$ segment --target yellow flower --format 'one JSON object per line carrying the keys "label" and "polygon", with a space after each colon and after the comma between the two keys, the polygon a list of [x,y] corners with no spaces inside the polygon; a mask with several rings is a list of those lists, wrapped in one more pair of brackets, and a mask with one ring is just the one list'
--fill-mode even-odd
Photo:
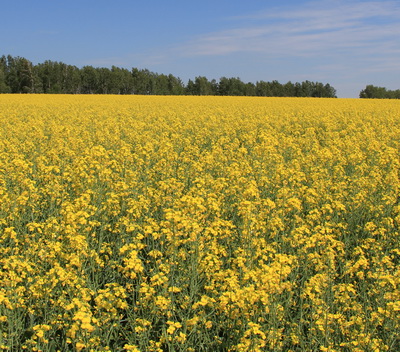
{"label": "yellow flower", "polygon": [[167,330],[167,333],[173,335],[177,328],[178,329],[182,327],[181,323],[177,322],[167,321],[167,323],[169,326]]}
{"label": "yellow flower", "polygon": [[84,343],[78,342],[75,344],[76,349],[78,352],[83,350],[86,346]]}

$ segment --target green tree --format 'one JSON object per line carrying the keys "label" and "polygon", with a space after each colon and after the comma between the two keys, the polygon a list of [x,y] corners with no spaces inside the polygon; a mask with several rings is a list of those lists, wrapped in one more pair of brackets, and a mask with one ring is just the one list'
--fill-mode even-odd
{"label": "green tree", "polygon": [[109,94],[111,90],[112,82],[112,73],[110,69],[106,68],[97,68],[96,71],[97,71],[97,75],[98,83],[96,91],[97,94]]}
{"label": "green tree", "polygon": [[185,94],[185,89],[184,85],[182,81],[179,77],[176,77],[171,74],[169,74],[168,77],[168,86],[169,94],[174,95],[181,95]]}
{"label": "green tree", "polygon": [[12,93],[32,93],[36,92],[37,85],[38,79],[34,75],[32,63],[26,59],[21,57],[13,57],[8,54],[7,61],[7,71],[6,78],[7,84],[10,88]]}
{"label": "green tree", "polygon": [[295,95],[295,85],[290,81],[287,82],[287,83],[283,85],[283,88],[284,96],[289,97],[294,97]]}
{"label": "green tree", "polygon": [[379,87],[371,85],[367,85],[365,89],[360,92],[359,96],[360,98],[379,99],[399,99],[400,97],[400,90],[396,90],[394,91],[388,90],[384,87]]}
{"label": "green tree", "polygon": [[113,66],[111,69],[112,75],[112,82],[113,82],[111,90],[114,91],[114,95],[115,94],[115,90],[117,90],[116,94],[133,94],[135,88],[134,83],[134,79],[131,72],[125,68],[121,68]]}
{"label": "green tree", "polygon": [[63,93],[68,94],[77,94],[81,93],[81,76],[79,68],[75,66],[62,64],[64,65],[62,71],[63,76],[62,85],[63,89]]}
{"label": "green tree", "polygon": [[[35,66],[26,58],[7,56],[0,57],[0,92],[23,93],[39,93],[98,94],[143,94],[178,95],[182,94],[201,95],[263,96],[331,97],[336,97],[336,90],[328,84],[307,81],[300,83],[289,82],[282,84],[275,80],[269,82],[261,81],[244,83],[239,77],[221,77],[218,83],[214,78],[210,82],[205,76],[198,76],[193,80],[189,80],[186,87],[180,78],[173,75],[158,74],[145,69],[132,68],[131,71],[114,66],[110,69],[106,68],[95,68],[90,65],[82,68],[48,60]],[[360,93],[360,97],[389,98],[400,98],[400,90],[394,91],[388,91],[384,88],[369,86]]]}
{"label": "green tree", "polygon": [[325,83],[324,89],[325,97],[332,98],[337,98],[336,91],[337,90],[328,83],[326,85]]}
{"label": "green tree", "polygon": [[222,77],[219,82],[218,91],[219,95],[240,96],[246,95],[246,84],[243,82],[238,78],[230,78]]}
{"label": "green tree", "polygon": [[249,96],[256,96],[256,87],[254,83],[249,82],[244,85],[244,95]]}
{"label": "green tree", "polygon": [[152,83],[153,77],[152,73],[148,70],[147,69],[143,69],[133,68],[132,70],[133,86],[134,94],[140,94],[144,95],[148,94],[152,94]]}
{"label": "green tree", "polygon": [[169,81],[168,77],[164,74],[159,74],[155,73],[154,75],[153,73],[153,81],[152,79],[153,85],[152,90],[152,94],[161,95],[168,95],[169,93]]}
{"label": "green tree", "polygon": [[10,87],[7,85],[6,78],[7,65],[7,61],[5,56],[2,56],[0,59],[0,93],[10,93],[11,91]]}
{"label": "green tree", "polygon": [[0,93],[10,93],[11,91],[10,87],[8,86],[6,82],[6,78],[4,70],[1,66],[0,68]]}
{"label": "green tree", "polygon": [[47,59],[44,63],[38,64],[35,68],[36,73],[40,80],[43,93],[49,93],[53,94],[62,93],[62,75],[61,71],[62,69],[60,63],[51,61]]}
{"label": "green tree", "polygon": [[255,92],[257,96],[268,97],[268,96],[272,96],[272,94],[269,83],[261,80],[262,81],[257,81],[255,87]]}
{"label": "green tree", "polygon": [[202,76],[197,76],[194,81],[189,80],[187,88],[187,93],[193,95],[213,95],[215,90],[214,86],[213,88],[213,83],[209,81],[206,77]]}
{"label": "green tree", "polygon": [[272,96],[277,97],[284,97],[285,95],[285,93],[284,88],[282,84],[276,80],[272,80],[274,81],[270,82],[270,89],[272,93]]}
{"label": "green tree", "polygon": [[81,93],[86,94],[94,94],[97,92],[99,84],[99,74],[97,70],[91,66],[84,66],[81,71],[82,90]]}

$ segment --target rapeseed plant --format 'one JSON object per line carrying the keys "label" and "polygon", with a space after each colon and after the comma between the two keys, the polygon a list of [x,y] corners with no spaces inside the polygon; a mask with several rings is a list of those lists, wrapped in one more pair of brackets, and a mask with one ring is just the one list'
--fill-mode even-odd
{"label": "rapeseed plant", "polygon": [[400,102],[381,100],[207,97],[1,95],[0,107],[0,351],[300,351],[400,351],[400,272],[399,268],[400,182]]}

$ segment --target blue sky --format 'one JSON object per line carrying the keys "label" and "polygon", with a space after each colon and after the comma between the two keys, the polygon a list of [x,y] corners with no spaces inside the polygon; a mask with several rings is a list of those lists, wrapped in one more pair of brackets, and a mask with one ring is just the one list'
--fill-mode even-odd
{"label": "blue sky", "polygon": [[171,1],[151,0],[147,1],[109,0],[21,0],[5,1],[1,0],[0,54],[25,57],[35,64],[47,60],[60,61],[80,67],[87,65],[102,67],[118,66],[128,68],[136,67],[167,74],[171,73],[186,81],[199,75],[217,79],[223,76],[241,78],[244,82],[268,81],[277,80],[282,83],[308,80],[331,84],[336,88],[339,97],[358,97],[359,92],[368,84],[383,86],[389,89],[400,89],[400,1],[321,0],[317,1],[205,0],[200,1],[180,0]]}

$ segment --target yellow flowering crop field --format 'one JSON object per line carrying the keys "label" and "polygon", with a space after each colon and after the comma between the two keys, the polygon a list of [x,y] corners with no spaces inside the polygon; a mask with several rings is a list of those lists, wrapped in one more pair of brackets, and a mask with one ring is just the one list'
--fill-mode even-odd
{"label": "yellow flowering crop field", "polygon": [[0,351],[193,351],[339,351],[400,351],[400,201],[399,197],[400,143],[400,101],[339,99],[217,97],[94,96],[38,95],[0,95]]}

